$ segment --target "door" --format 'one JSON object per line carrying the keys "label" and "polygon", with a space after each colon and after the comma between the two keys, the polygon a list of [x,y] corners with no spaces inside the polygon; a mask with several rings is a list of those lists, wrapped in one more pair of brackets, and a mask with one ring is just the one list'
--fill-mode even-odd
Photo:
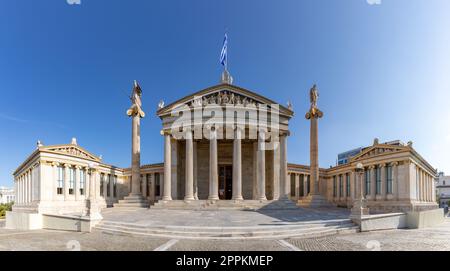
{"label": "door", "polygon": [[224,200],[230,200],[232,197],[232,166],[230,165],[219,165],[219,199]]}

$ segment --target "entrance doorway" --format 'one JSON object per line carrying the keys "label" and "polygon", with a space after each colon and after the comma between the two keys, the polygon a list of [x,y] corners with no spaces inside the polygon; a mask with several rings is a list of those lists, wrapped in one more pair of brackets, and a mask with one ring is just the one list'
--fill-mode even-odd
{"label": "entrance doorway", "polygon": [[219,165],[219,192],[219,199],[224,200],[230,200],[232,197],[232,165]]}

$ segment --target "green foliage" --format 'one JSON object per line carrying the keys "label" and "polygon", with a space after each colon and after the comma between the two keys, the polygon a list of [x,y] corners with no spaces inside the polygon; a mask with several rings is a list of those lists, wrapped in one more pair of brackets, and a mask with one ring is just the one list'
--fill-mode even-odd
{"label": "green foliage", "polygon": [[4,218],[6,214],[6,211],[11,211],[13,203],[8,203],[10,204],[0,204],[0,218]]}

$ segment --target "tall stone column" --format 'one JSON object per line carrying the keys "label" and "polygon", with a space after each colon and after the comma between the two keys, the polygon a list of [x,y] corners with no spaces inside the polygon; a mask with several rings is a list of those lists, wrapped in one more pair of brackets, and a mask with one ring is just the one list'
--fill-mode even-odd
{"label": "tall stone column", "polygon": [[273,157],[273,162],[272,160],[273,168],[273,200],[278,200],[280,197],[281,186],[280,177],[281,173],[280,160],[281,162],[280,151],[281,147],[280,144],[274,144]]}
{"label": "tall stone column", "polygon": [[241,132],[242,132],[240,128],[236,127],[235,132],[233,143],[233,184],[232,199],[235,200],[243,200],[242,193],[242,150],[241,141],[242,137]]}
{"label": "tall stone column", "polygon": [[194,197],[195,200],[198,200],[198,166],[197,159],[198,161],[197,150],[197,143],[195,140],[193,143],[193,147],[194,167],[194,174],[193,172],[194,179],[193,183]]}
{"label": "tall stone column", "polygon": [[172,200],[171,191],[171,174],[172,176],[171,169],[172,165],[171,164],[171,135],[167,133],[165,134],[164,135],[164,179],[163,192],[163,196],[162,200],[167,201]]}
{"label": "tall stone column", "polygon": [[370,198],[367,199],[370,199],[375,200],[376,196],[376,177],[375,170],[376,170],[375,166],[371,166],[369,167],[370,171]]}
{"label": "tall stone column", "polygon": [[300,189],[300,185],[299,174],[294,174],[295,176],[295,198],[297,201],[300,197],[299,192],[301,191],[299,191]]}
{"label": "tall stone column", "polygon": [[308,197],[309,196],[308,189],[308,176],[304,174],[303,175],[303,179],[304,193],[304,197]]}
{"label": "tall stone column", "polygon": [[217,200],[219,199],[218,192],[218,160],[217,139],[217,135],[216,130],[212,131],[211,130],[210,143],[210,157],[209,178],[209,195],[208,199],[211,200]]}
{"label": "tall stone column", "polygon": [[141,196],[140,187],[140,118],[137,114],[132,117],[132,165],[131,169],[132,179],[131,178],[132,184],[132,188],[131,195],[136,196]]}
{"label": "tall stone column", "polygon": [[387,182],[386,169],[386,163],[385,165],[384,163],[380,165],[380,169],[381,177],[380,175],[381,181],[380,190],[381,190],[379,195],[377,195],[377,200],[384,200],[386,197]]}
{"label": "tall stone column", "polygon": [[69,164],[65,164],[64,167],[64,190],[63,188],[64,194],[64,199],[65,201],[68,200],[69,190],[69,179],[70,175],[69,174],[70,166]]}
{"label": "tall stone column", "polygon": [[129,195],[122,200],[120,200],[116,206],[136,207],[137,208],[148,207],[149,205],[148,200],[144,198],[140,190],[141,188],[140,157],[141,150],[140,149],[140,119],[145,117],[145,113],[142,109],[142,102],[141,98],[142,94],[142,90],[135,79],[132,92],[131,99],[132,103],[131,107],[127,110],[126,114],[132,118],[132,135],[131,142],[132,140],[131,157],[131,190]]}
{"label": "tall stone column", "polygon": [[288,178],[287,161],[287,134],[283,134],[279,136],[280,140],[280,182],[282,187],[281,188],[281,197],[285,199],[289,198],[290,196],[290,179]]}
{"label": "tall stone column", "polygon": [[[110,186],[109,184],[109,189],[110,197],[112,204],[114,201],[114,182],[115,176],[111,174],[110,174],[108,179]],[[144,198],[146,195],[146,191],[144,191]],[[146,185],[143,186],[146,187]],[[146,184],[146,181],[145,182]]]}
{"label": "tall stone column", "polygon": [[302,200],[297,203],[302,206],[315,207],[328,206],[330,205],[324,196],[320,194],[319,185],[319,168],[318,145],[318,120],[323,117],[323,112],[319,110],[317,106],[318,92],[315,84],[310,90],[310,101],[311,103],[310,110],[306,113],[305,118],[310,121],[310,176],[311,184],[310,188],[311,190],[310,194],[307,198]]}
{"label": "tall stone column", "polygon": [[392,193],[391,198],[394,199],[398,199],[398,166],[398,162],[393,162],[392,165]]}
{"label": "tall stone column", "polygon": [[186,143],[186,162],[185,171],[186,169],[185,176],[186,180],[185,187],[185,196],[184,200],[194,200],[194,193],[193,189],[194,183],[194,176],[193,165],[194,161],[193,154],[193,140],[192,131],[189,129],[186,133],[185,139]]}
{"label": "tall stone column", "polygon": [[81,167],[80,166],[76,166],[75,179],[75,186],[74,188],[75,200],[78,201],[80,196],[80,171]]}
{"label": "tall stone column", "polygon": [[266,200],[265,179],[265,169],[266,171],[265,162],[265,132],[263,131],[259,131],[258,136],[258,145],[257,156],[258,172],[257,176],[258,188],[258,200],[263,201],[261,200]]}

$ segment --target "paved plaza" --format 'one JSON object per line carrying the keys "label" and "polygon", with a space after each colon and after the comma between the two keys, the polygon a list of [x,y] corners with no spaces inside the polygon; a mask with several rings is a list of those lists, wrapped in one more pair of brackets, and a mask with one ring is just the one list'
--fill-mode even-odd
{"label": "paved plaza", "polygon": [[392,230],[363,233],[346,234],[314,238],[294,238],[283,240],[237,240],[233,241],[213,240],[182,240],[149,237],[143,236],[114,235],[95,231],[88,233],[69,232],[45,230],[29,231],[23,231],[0,229],[0,250],[108,250],[130,250],[134,251],[141,250],[165,250],[170,251],[185,250],[189,251],[208,250],[227,251],[231,250],[244,251],[262,251],[266,250],[281,251],[303,250],[308,251],[339,251],[344,250],[351,251],[392,250],[396,251],[405,250],[439,250],[446,251],[450,250],[450,219],[436,227],[414,230]]}
{"label": "paved plaza", "polygon": [[[267,251],[358,251],[385,250],[390,251],[413,250],[450,250],[450,218],[446,218],[444,223],[430,228],[389,230],[359,233],[347,233],[324,236],[271,239],[230,239],[212,240],[173,238],[168,238],[130,234],[110,233],[96,229],[89,233],[48,230],[23,231],[0,228],[0,250],[84,250],[89,251],[98,250],[165,251],[196,251],[201,250],[212,251]],[[162,210],[154,212],[145,211],[105,210],[104,215],[105,219],[113,220],[117,216],[126,222],[159,225],[163,223],[182,223],[186,225],[197,226],[205,221],[210,221],[207,226],[222,226],[267,225],[282,224],[299,222],[301,220],[306,223],[316,220],[319,216],[323,219],[324,213],[320,211],[316,214],[308,210],[300,209],[289,217],[286,211],[279,212],[278,216],[272,213],[262,215],[257,212],[249,212],[245,215],[238,211],[228,211],[219,213],[215,211],[190,211]],[[347,215],[339,209],[334,212],[329,212],[329,218],[338,218]]]}
{"label": "paved plaza", "polygon": [[148,226],[177,226],[208,227],[245,227],[291,225],[297,223],[310,223],[316,221],[328,221],[338,219],[348,219],[350,213],[348,209],[342,208],[312,209],[306,208],[298,208],[290,210],[259,210],[255,211],[251,210],[247,211],[237,210],[183,210],[161,209],[148,209],[132,210],[113,208],[109,208],[102,211],[103,221],[118,221],[126,223],[131,223]]}

